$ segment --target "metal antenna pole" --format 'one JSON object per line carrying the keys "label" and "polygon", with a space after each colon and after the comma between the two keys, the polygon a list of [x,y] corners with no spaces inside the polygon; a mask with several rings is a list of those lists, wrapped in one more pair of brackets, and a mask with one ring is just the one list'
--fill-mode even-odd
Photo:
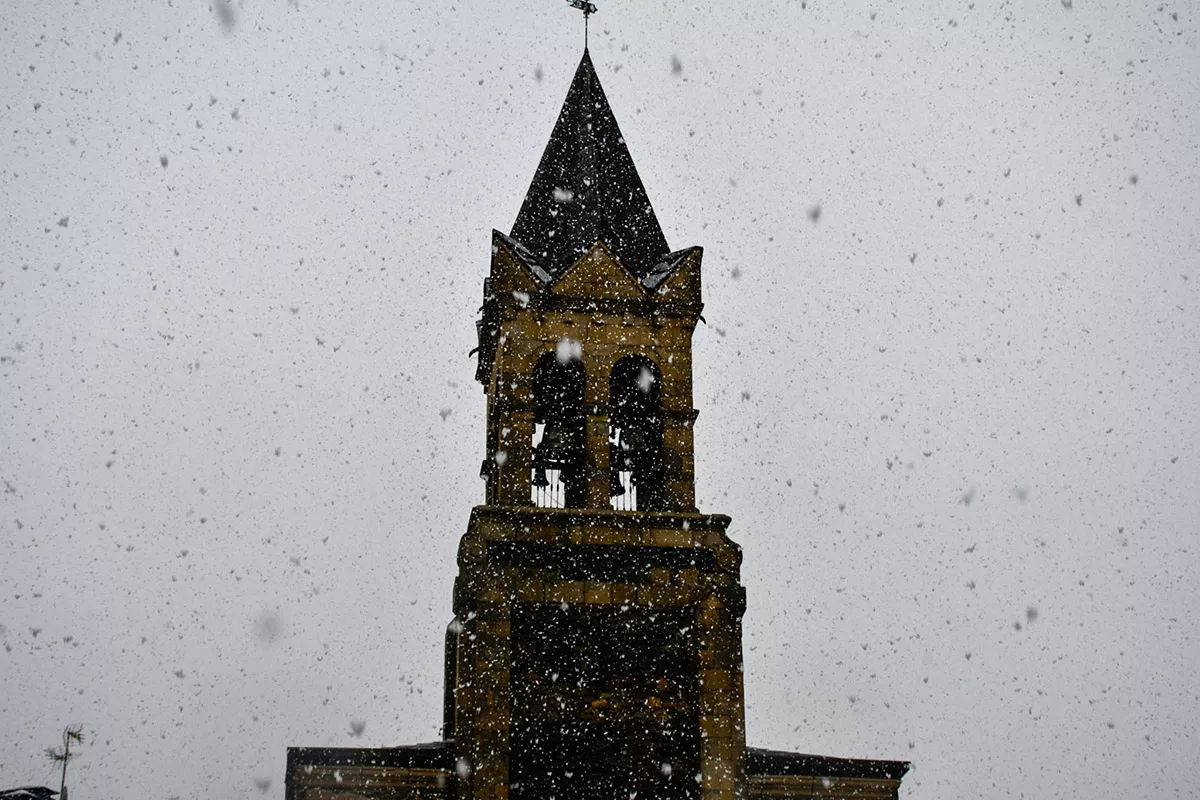
{"label": "metal antenna pole", "polygon": [[70,756],[70,738],[69,731],[64,731],[64,742],[63,765],[60,789],[60,797],[65,796],[67,792],[66,785],[66,776],[67,766]]}
{"label": "metal antenna pole", "polygon": [[66,800],[67,794],[66,774],[69,761],[72,756],[70,748],[72,741],[79,743],[83,742],[82,726],[66,727],[63,732],[63,747],[61,751],[53,748],[47,749],[47,754],[52,762],[62,762],[62,770],[59,800]]}

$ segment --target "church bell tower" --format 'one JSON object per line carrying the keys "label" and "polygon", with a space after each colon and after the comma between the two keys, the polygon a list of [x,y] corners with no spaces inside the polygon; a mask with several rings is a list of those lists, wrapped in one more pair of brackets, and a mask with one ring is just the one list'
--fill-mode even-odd
{"label": "church bell tower", "polygon": [[733,798],[742,779],[745,744],[741,662],[741,622],[745,593],[739,581],[740,549],[725,534],[728,517],[697,513],[694,489],[692,335],[701,313],[701,248],[670,250],[586,50],[511,234],[494,232],[490,276],[485,280],[477,375],[488,397],[486,456],[480,471],[486,482],[486,504],[475,508],[459,549],[454,622],[451,626],[446,731],[458,744],[462,798]]}
{"label": "church bell tower", "polygon": [[478,378],[487,395],[484,504],[474,508],[459,546],[453,620],[446,631],[443,741],[419,745],[376,748],[288,748],[287,800],[811,800],[822,798],[895,799],[907,763],[838,758],[747,748],[743,694],[741,549],[725,535],[730,518],[697,511],[694,487],[692,336],[702,311],[700,247],[670,250],[585,48],[551,137],[510,234],[494,231],[478,331]]}

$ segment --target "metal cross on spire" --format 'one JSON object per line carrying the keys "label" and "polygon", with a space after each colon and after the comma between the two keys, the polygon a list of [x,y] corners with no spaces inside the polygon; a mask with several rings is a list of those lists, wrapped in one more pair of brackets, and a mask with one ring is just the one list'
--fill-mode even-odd
{"label": "metal cross on spire", "polygon": [[597,13],[597,7],[592,3],[587,0],[568,0],[571,6],[583,12],[585,20],[585,50],[587,49],[588,39],[588,20],[591,14]]}

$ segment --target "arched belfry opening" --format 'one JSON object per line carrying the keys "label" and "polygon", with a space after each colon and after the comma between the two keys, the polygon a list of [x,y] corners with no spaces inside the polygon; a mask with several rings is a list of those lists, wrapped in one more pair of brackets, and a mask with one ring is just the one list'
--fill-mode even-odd
{"label": "arched belfry opening", "polygon": [[663,510],[663,417],[661,407],[661,373],[654,361],[643,355],[630,355],[618,360],[611,371],[609,396],[610,414],[610,491],[612,507],[617,510]]}
{"label": "arched belfry opening", "polygon": [[585,371],[577,349],[561,343],[556,352],[543,355],[535,365],[532,376],[534,419],[531,501],[535,506],[557,508],[580,508],[586,504],[586,432],[584,406]]}

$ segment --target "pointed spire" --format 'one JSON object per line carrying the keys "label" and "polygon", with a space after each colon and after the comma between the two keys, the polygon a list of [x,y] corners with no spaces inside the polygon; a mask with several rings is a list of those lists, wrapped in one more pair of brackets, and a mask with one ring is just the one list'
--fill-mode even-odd
{"label": "pointed spire", "polygon": [[670,250],[599,81],[586,47],[562,109],[510,236],[529,250],[540,266],[556,278],[601,239],[630,271],[642,279]]}

